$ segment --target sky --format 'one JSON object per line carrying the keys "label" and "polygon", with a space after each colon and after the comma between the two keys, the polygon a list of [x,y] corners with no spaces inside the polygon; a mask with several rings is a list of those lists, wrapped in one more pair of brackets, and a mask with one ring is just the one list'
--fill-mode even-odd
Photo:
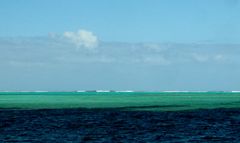
{"label": "sky", "polygon": [[108,0],[69,0],[43,0],[39,1],[29,0],[1,0],[0,5],[1,22],[0,31],[1,31],[0,36],[43,36],[50,32],[62,33],[66,31],[75,31],[81,28],[92,31],[98,35],[101,40],[108,41],[139,42],[200,42],[204,41],[225,42],[238,42],[239,38],[240,28],[239,24],[240,20],[240,5],[238,0],[203,0],[199,1],[193,0],[149,0],[116,0],[112,1]]}
{"label": "sky", "polygon": [[131,90],[150,91],[173,90],[209,90],[213,91],[232,90],[240,90],[240,57],[240,0],[203,0],[199,1],[193,0],[100,0],[43,0],[39,1],[29,0],[0,0],[0,90],[49,90],[54,91],[93,90],[97,89],[110,90]]}

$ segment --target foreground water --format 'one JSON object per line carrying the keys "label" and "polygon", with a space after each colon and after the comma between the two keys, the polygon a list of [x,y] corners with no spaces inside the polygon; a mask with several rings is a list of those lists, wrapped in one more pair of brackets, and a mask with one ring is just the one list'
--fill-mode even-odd
{"label": "foreground water", "polygon": [[89,109],[56,109],[34,110],[10,110],[2,109],[0,112],[0,142],[77,142],[110,142],[108,143],[117,142],[186,142],[230,142],[236,143],[240,142],[240,109],[217,109],[165,112],[133,111],[105,110]]}

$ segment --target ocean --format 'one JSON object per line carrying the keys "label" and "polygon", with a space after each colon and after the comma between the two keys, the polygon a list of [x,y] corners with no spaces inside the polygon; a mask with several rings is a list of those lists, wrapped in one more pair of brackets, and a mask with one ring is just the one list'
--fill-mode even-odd
{"label": "ocean", "polygon": [[236,92],[128,92],[100,92],[91,91],[87,92],[0,92],[0,142],[95,142],[187,142],[240,142],[240,93]]}
{"label": "ocean", "polygon": [[0,108],[25,109],[56,109],[77,108],[96,109],[100,108],[104,109],[108,108],[126,110],[141,110],[162,111],[166,111],[202,109],[227,108],[236,108],[240,107],[240,92],[129,92],[131,91],[123,92],[103,92],[89,91],[87,92],[0,92]]}

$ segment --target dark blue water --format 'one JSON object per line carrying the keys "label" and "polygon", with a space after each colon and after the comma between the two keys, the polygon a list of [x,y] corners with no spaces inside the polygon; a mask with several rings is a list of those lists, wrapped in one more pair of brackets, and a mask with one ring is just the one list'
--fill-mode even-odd
{"label": "dark blue water", "polygon": [[240,142],[240,109],[225,109],[203,110],[172,112],[151,112],[129,111],[105,110],[94,110],[72,109],[58,109],[54,110],[0,110],[0,142],[110,142],[189,142]]}

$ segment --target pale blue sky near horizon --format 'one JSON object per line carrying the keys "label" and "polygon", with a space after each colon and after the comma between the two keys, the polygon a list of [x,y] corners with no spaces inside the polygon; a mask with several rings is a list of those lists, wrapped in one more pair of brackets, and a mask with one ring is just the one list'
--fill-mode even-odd
{"label": "pale blue sky near horizon", "polygon": [[0,0],[0,90],[48,90],[52,91],[93,90],[139,90],[150,91],[173,90],[221,91],[240,90],[240,0],[234,0],[37,0]]}
{"label": "pale blue sky near horizon", "polygon": [[199,1],[193,0],[67,0],[43,0],[39,1],[29,0],[0,0],[0,37],[32,36],[44,36],[51,32],[56,33],[62,33],[66,31],[75,31],[79,29],[86,29],[91,31],[98,36],[100,40],[105,41],[138,42],[176,42],[185,43],[204,42],[227,43],[239,43],[240,39],[240,5],[238,0],[203,0]]}

